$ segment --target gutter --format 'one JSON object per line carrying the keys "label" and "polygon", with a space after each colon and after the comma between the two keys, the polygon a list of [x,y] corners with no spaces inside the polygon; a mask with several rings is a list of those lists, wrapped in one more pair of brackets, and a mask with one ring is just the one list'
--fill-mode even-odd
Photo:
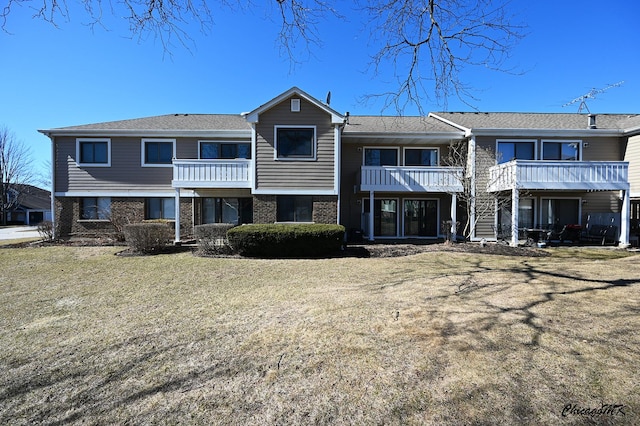
{"label": "gutter", "polygon": [[244,130],[215,130],[217,129],[203,130],[167,129],[145,130],[119,129],[50,129],[48,130],[39,130],[37,131],[49,137],[56,136],[96,136],[111,137],[115,136],[128,137],[144,137],[155,136],[178,137],[215,137],[242,138],[251,138],[251,129]]}

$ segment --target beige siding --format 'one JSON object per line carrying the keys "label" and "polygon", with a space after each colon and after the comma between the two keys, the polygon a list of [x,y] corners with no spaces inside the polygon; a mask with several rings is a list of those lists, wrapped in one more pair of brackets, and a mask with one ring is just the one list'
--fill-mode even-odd
{"label": "beige siding", "polygon": [[636,198],[640,197],[640,135],[629,138],[626,149],[624,160],[629,162],[629,179],[631,187],[630,191],[633,197]]}
{"label": "beige siding", "polygon": [[[334,129],[331,123],[329,115],[312,104],[301,98],[301,112],[290,112],[290,99],[288,99],[261,114],[256,125],[257,152],[256,159],[256,189],[291,189],[314,190],[332,190],[334,186]],[[316,126],[316,161],[275,161],[274,156],[274,129],[276,125],[287,125]]]}
{"label": "beige siding", "polygon": [[[123,137],[111,137],[111,167],[79,167],[76,161],[76,137],[56,137],[56,192],[83,191],[172,191],[171,182],[173,174],[173,167],[141,167],[141,138]],[[176,157],[182,159],[193,159],[198,158],[198,140],[215,140],[207,138],[176,138]]]}

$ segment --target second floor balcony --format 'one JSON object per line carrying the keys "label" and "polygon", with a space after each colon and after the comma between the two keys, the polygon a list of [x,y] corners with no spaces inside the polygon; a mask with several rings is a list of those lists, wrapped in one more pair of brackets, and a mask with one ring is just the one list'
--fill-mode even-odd
{"label": "second floor balcony", "polygon": [[362,166],[360,176],[360,191],[367,191],[413,192],[463,192],[462,176],[463,170],[457,167],[424,167],[380,166]]}
{"label": "second floor balcony", "polygon": [[173,159],[173,175],[172,186],[175,188],[251,188],[252,184],[251,160],[233,160]]}
{"label": "second floor balcony", "polygon": [[529,160],[514,160],[489,168],[488,191],[493,192],[515,189],[536,190],[625,190],[629,189],[628,172],[628,162],[618,161],[551,161]]}

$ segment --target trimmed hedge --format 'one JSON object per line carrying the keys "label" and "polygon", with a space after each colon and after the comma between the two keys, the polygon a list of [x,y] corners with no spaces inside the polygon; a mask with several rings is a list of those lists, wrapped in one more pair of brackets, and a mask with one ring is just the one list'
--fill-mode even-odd
{"label": "trimmed hedge", "polygon": [[196,225],[194,231],[199,251],[203,254],[225,254],[231,252],[227,239],[227,231],[236,226],[235,224],[229,223],[215,223],[211,224]]}
{"label": "trimmed hedge", "polygon": [[340,250],[344,239],[345,228],[341,225],[321,224],[247,224],[230,229],[227,233],[227,239],[234,252],[244,256],[257,257],[312,257],[325,256]]}
{"label": "trimmed hedge", "polygon": [[124,226],[124,232],[125,240],[129,247],[133,252],[146,254],[157,253],[171,243],[174,234],[170,224],[166,222],[153,222],[128,224]]}

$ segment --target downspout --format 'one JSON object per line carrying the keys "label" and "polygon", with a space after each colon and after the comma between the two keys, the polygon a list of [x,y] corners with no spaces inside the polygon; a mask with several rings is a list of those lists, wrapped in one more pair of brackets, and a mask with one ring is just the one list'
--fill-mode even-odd
{"label": "downspout", "polygon": [[334,155],[334,180],[335,190],[337,194],[337,224],[340,224],[341,220],[341,134],[344,124],[340,125],[335,125],[334,130],[335,135],[334,138],[335,142]]}
{"label": "downspout", "polygon": [[55,206],[55,189],[56,175],[55,171],[56,167],[55,144],[55,138],[49,133],[45,134],[50,138],[51,142],[51,197],[50,201],[51,207],[51,219],[54,239],[58,238],[57,226],[57,222]]}
{"label": "downspout", "polygon": [[470,215],[469,220],[471,227],[470,240],[473,241],[476,239],[476,220],[475,222],[476,214],[476,143],[475,136],[470,131],[466,133],[469,138],[469,148],[468,171],[470,174],[470,192],[469,196],[470,206]]}

